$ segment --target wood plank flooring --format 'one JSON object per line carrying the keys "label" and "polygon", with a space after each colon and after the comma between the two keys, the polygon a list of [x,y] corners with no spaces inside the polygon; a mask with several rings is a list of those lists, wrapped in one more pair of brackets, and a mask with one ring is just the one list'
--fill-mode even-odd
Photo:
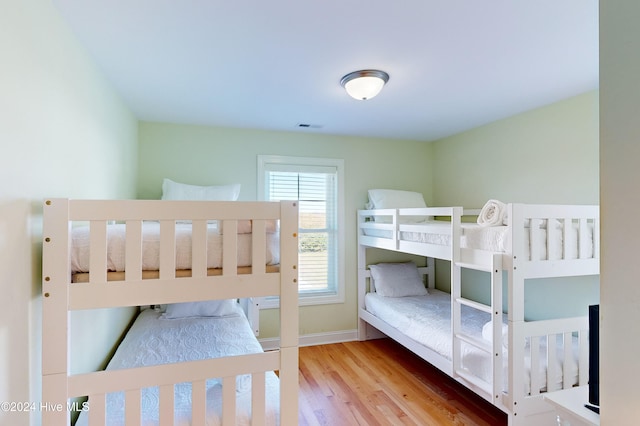
{"label": "wood plank flooring", "polygon": [[382,425],[475,425],[498,426],[507,424],[507,415],[390,339],[379,339],[362,342],[353,342],[305,347],[300,347],[300,426],[326,425],[335,426],[361,425],[366,426]]}

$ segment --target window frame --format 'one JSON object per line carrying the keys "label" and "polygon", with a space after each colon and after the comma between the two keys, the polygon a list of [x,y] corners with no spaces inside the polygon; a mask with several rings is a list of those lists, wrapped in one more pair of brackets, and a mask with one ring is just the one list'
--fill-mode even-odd
{"label": "window frame", "polygon": [[[309,168],[310,173],[316,167],[331,167],[336,169],[337,184],[336,205],[336,237],[337,241],[336,266],[336,286],[335,291],[298,293],[299,306],[344,303],[345,285],[345,274],[344,255],[345,251],[344,188],[344,160],[340,159],[275,155],[257,155],[257,192],[258,200],[266,200],[266,183],[265,174],[268,168],[275,166]],[[266,297],[260,302],[260,309],[279,308],[279,297]]]}

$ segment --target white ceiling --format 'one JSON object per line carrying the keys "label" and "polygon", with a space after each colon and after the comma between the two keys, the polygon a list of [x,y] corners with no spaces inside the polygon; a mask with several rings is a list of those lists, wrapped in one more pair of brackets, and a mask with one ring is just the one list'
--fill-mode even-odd
{"label": "white ceiling", "polygon": [[[598,88],[598,0],[590,0],[314,0],[52,0],[94,60],[140,120],[418,140],[433,140]],[[379,96],[366,102],[349,98],[338,82],[349,71],[374,68],[388,72],[391,78]],[[322,127],[300,129],[300,122]]]}

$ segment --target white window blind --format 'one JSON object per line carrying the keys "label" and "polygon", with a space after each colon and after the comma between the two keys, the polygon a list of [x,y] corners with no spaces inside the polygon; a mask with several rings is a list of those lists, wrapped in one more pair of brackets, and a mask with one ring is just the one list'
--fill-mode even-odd
{"label": "white window blind", "polygon": [[339,213],[340,187],[339,183],[340,169],[337,165],[327,165],[316,159],[301,159],[293,157],[277,157],[261,156],[259,164],[263,178],[262,187],[264,192],[262,198],[270,201],[299,200],[299,253],[298,270],[299,294],[304,297],[323,296],[334,296],[342,293],[340,282],[341,270],[339,257],[341,242],[339,231]]}

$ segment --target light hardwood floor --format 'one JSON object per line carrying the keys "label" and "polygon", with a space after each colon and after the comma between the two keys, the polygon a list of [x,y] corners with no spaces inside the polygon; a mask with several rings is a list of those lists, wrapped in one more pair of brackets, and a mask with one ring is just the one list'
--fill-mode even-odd
{"label": "light hardwood floor", "polygon": [[362,342],[351,342],[300,348],[300,426],[327,425],[333,426],[352,425],[479,425],[498,426],[507,424],[507,417],[504,413],[390,339],[381,339]]}

